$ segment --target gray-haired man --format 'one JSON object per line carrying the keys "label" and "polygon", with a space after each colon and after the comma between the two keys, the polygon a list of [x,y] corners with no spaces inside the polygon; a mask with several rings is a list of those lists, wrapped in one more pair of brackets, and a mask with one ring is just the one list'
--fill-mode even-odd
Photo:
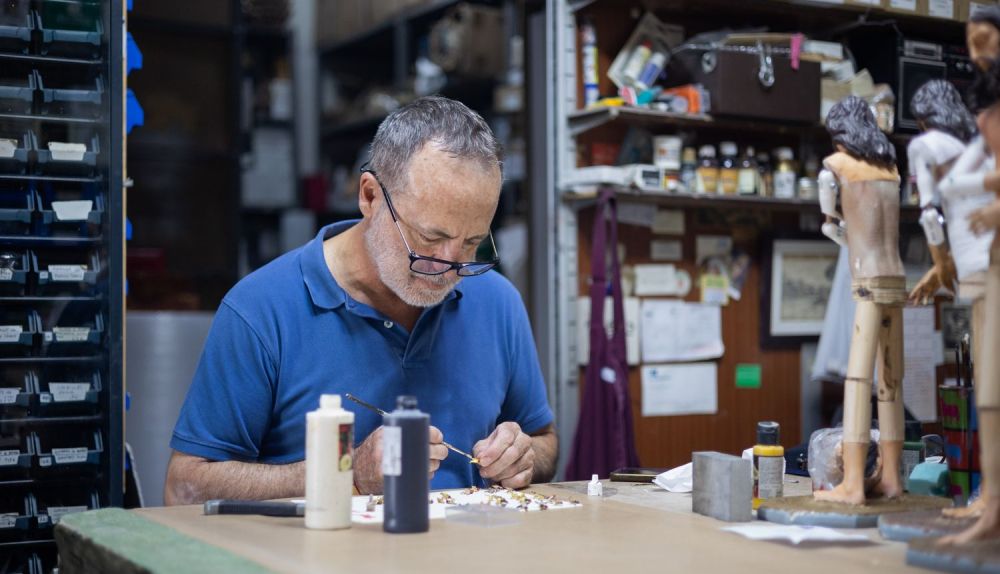
{"label": "gray-haired man", "polygon": [[[167,504],[193,503],[213,498],[261,499],[300,496],[304,493],[305,413],[316,408],[321,394],[350,392],[388,410],[400,394],[415,395],[432,422],[429,468],[433,489],[482,485],[487,480],[514,488],[552,479],[556,460],[556,437],[528,321],[518,293],[500,274],[489,272],[498,260],[489,227],[499,200],[502,166],[497,143],[484,120],[459,102],[430,96],[398,109],[381,124],[372,145],[371,162],[363,171],[359,185],[359,205],[364,219],[327,226],[308,244],[275,260],[235,285],[219,308],[194,380],[174,432],[165,496]],[[381,419],[367,410],[356,409],[356,437],[364,439],[355,451],[355,485],[361,493],[381,492]],[[478,468],[461,457],[449,457],[443,439],[479,458]]]}

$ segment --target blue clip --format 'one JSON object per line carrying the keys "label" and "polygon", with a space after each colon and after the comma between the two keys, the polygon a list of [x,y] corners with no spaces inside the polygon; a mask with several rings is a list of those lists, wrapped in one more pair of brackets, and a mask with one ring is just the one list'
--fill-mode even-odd
{"label": "blue clip", "polygon": [[133,7],[133,0],[127,0],[127,11],[131,11]]}
{"label": "blue clip", "polygon": [[133,127],[144,125],[144,111],[137,98],[131,89],[127,89],[126,119],[126,132],[130,133]]}
{"label": "blue clip", "polygon": [[127,74],[136,69],[142,69],[143,65],[143,56],[141,51],[137,45],[131,33],[127,31],[127,44],[126,53],[127,67],[126,74]]}
{"label": "blue clip", "polygon": [[126,240],[130,240],[132,239],[132,235],[133,229],[132,224],[129,218],[127,216],[126,219]]}

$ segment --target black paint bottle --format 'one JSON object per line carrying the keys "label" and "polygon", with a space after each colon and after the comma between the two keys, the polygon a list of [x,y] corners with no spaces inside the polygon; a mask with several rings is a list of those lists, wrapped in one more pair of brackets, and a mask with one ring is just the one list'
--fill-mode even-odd
{"label": "black paint bottle", "polygon": [[384,531],[392,533],[409,533],[426,532],[429,528],[429,415],[418,410],[416,397],[398,396],[396,409],[384,415],[383,424],[383,446],[382,469],[384,484]]}

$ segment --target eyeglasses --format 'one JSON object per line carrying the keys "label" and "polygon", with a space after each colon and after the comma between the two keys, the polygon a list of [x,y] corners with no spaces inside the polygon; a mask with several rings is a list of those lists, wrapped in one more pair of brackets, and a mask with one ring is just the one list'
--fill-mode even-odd
{"label": "eyeglasses", "polygon": [[491,230],[488,235],[492,251],[492,259],[488,261],[460,262],[445,260],[427,256],[419,255],[411,248],[400,227],[397,214],[387,189],[372,168],[371,170],[366,162],[361,168],[361,173],[368,173],[372,175],[381,188],[392,218],[407,250],[410,262],[410,269],[419,274],[435,276],[454,270],[460,276],[475,276],[480,275],[494,268],[500,262]]}

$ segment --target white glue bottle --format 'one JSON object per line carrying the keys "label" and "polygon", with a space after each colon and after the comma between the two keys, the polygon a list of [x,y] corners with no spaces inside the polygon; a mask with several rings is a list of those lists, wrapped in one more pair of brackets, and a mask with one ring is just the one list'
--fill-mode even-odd
{"label": "white glue bottle", "polygon": [[307,414],[306,461],[306,494],[305,527],[313,529],[343,529],[351,526],[351,509],[353,478],[353,453],[354,413],[342,408],[340,395],[326,394],[320,396],[320,408]]}

